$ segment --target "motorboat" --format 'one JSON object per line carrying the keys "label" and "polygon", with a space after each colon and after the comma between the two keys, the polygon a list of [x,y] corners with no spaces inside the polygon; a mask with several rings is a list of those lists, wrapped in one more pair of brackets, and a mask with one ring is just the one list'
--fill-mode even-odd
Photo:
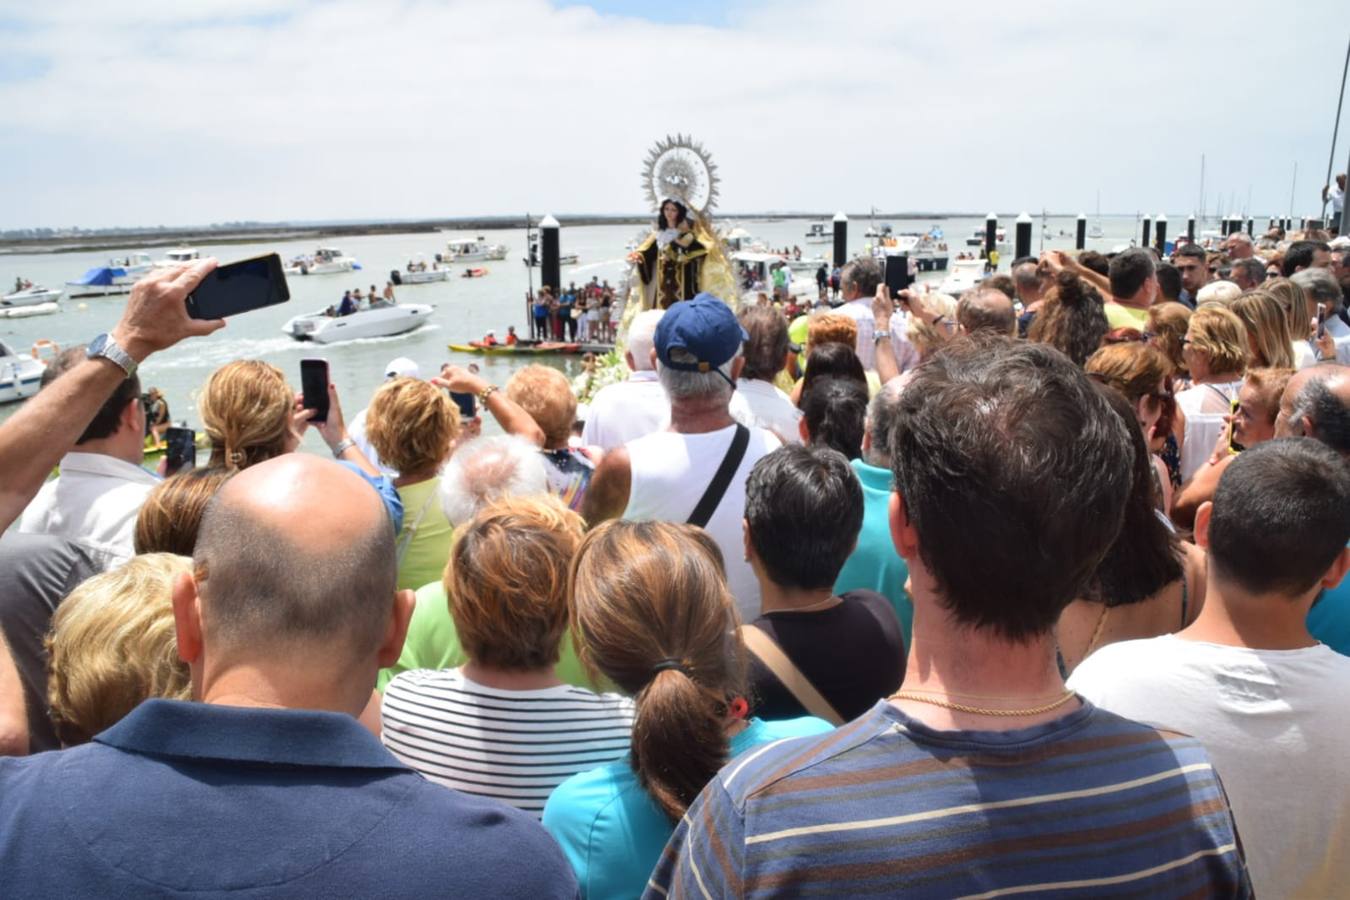
{"label": "motorboat", "polygon": [[328,309],[291,318],[281,330],[296,340],[326,344],[359,339],[392,336],[413,331],[429,321],[434,307],[423,304],[387,304],[382,302],[373,308],[366,308],[345,316],[337,316]]}
{"label": "motorboat", "polygon": [[[767,249],[763,241],[756,238],[744,226],[736,225],[721,235],[727,253],[732,253],[746,251],[762,251]],[[642,239],[646,237],[645,232],[640,239],[631,243],[627,248],[630,252],[636,248]]]}
{"label": "motorboat", "polygon": [[104,296],[130,293],[133,284],[152,270],[154,266],[148,253],[139,252],[120,257],[114,257],[105,265],[91,268],[79,279],[66,282],[65,293],[67,297]]}
{"label": "motorboat", "polygon": [[[967,246],[981,247],[984,246],[986,239],[986,228],[978,228],[973,233],[966,241]],[[1006,250],[1009,245],[1006,229],[1000,227],[996,229],[996,249],[1002,250]]]}
{"label": "motorboat", "polygon": [[20,401],[38,392],[46,363],[34,353],[29,355],[19,355],[8,345],[0,340],[0,403],[8,403]]}
{"label": "motorboat", "polygon": [[1104,231],[1099,223],[1095,223],[1089,227],[1086,233],[1086,237],[1092,239],[1100,239],[1104,238]]}
{"label": "motorboat", "polygon": [[890,237],[893,233],[893,226],[889,223],[883,223],[879,226],[871,225],[864,231],[864,236],[868,238],[881,238]]}
{"label": "motorboat", "polygon": [[403,270],[395,269],[390,271],[390,280],[396,285],[412,285],[445,281],[450,276],[449,267],[442,268],[439,262],[433,262],[428,264],[420,253],[408,262]]}
{"label": "motorboat", "polygon": [[809,228],[805,235],[805,242],[809,244],[814,243],[818,244],[831,243],[833,239],[833,224],[830,222],[814,222],[809,225]]}
{"label": "motorboat", "polygon": [[58,289],[48,289],[38,285],[31,285],[23,289],[0,297],[0,307],[4,308],[33,306],[43,304],[54,303],[60,299],[64,292]]}
{"label": "motorboat", "polygon": [[313,255],[294,257],[284,270],[287,275],[310,275],[337,274],[359,270],[362,266],[353,258],[349,257],[339,249],[334,247],[319,247]]}
{"label": "motorboat", "polygon": [[[730,256],[737,281],[743,288],[742,300],[752,304],[756,301],[758,292],[770,293],[773,289],[773,269],[785,263],[784,257],[778,254],[753,252],[738,252]],[[788,290],[791,295],[803,297],[814,300],[818,289],[814,278],[794,277],[789,284]]]}
{"label": "motorboat", "polygon": [[[574,266],[578,264],[579,260],[578,254],[574,253],[561,253],[559,256],[559,266]],[[530,267],[539,267],[541,264],[541,259],[537,247],[532,245],[530,257],[523,261]]]}
{"label": "motorboat", "polygon": [[963,260],[959,259],[952,262],[950,272],[937,289],[941,292],[956,297],[965,291],[979,284],[985,278],[985,268],[986,264],[984,260],[972,259]]}
{"label": "motorboat", "polygon": [[164,258],[153,263],[156,268],[168,268],[186,265],[201,258],[200,251],[196,248],[185,246],[181,246],[167,251]]}
{"label": "motorboat", "polygon": [[872,252],[875,258],[884,260],[885,257],[903,255],[908,257],[917,272],[930,271],[943,271],[947,269],[950,254],[946,243],[942,239],[942,231],[935,228],[926,233],[906,232],[882,238]]}
{"label": "motorboat", "polygon": [[438,262],[459,262],[493,260],[501,260],[506,258],[507,250],[505,245],[487,243],[483,237],[467,238],[452,239],[448,241],[446,251],[438,257]]}
{"label": "motorboat", "polygon": [[824,256],[819,254],[812,257],[802,257],[788,256],[783,258],[790,269],[795,272],[805,272],[814,273],[823,265],[829,271],[831,262]]}

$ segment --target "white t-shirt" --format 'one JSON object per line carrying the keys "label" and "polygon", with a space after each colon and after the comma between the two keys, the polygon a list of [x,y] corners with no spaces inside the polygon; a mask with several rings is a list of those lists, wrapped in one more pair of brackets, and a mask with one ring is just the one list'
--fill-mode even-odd
{"label": "white t-shirt", "polygon": [[1350,720],[1345,699],[1350,687],[1350,660],[1323,646],[1287,651],[1257,650],[1198,642],[1169,636],[1111,644],[1090,655],[1074,672],[1067,685],[1095,704],[1127,718],[1189,734],[1203,742],[1226,789],[1244,847],[1257,897],[1342,897],[1350,880]]}
{"label": "white t-shirt", "polygon": [[854,320],[857,326],[857,342],[855,350],[864,368],[870,370],[875,369],[875,321],[871,306],[872,298],[859,298],[843,304],[834,311],[848,316]]}
{"label": "white t-shirt", "polygon": [[1219,435],[1227,427],[1223,417],[1230,415],[1232,399],[1236,397],[1242,383],[1238,380],[1226,383],[1210,383],[1198,384],[1176,394],[1177,405],[1185,415],[1185,428],[1180,461],[1180,473],[1183,482],[1188,481],[1208,459],[1212,453]]}
{"label": "white t-shirt", "polygon": [[[728,451],[737,425],[711,432],[691,435],[662,430],[627,443],[631,469],[631,489],[623,519],[682,523],[688,520]],[[742,461],[705,529],[721,549],[727,572],[728,584],[744,622],[751,622],[760,615],[760,593],[758,583],[745,557],[742,522],[744,517],[746,480],[755,463],[782,444],[771,432],[751,427],[749,443]]]}
{"label": "white t-shirt", "polygon": [[623,757],[628,750],[633,715],[633,701],[616,694],[599,694],[571,685],[516,691],[491,688],[467,679],[459,669],[447,670],[413,670],[399,674],[387,685],[382,704],[382,741],[394,755],[432,781],[467,793],[489,797],[539,816],[550,793],[568,777]]}
{"label": "white t-shirt", "polygon": [[134,536],[136,520],[147,495],[161,479],[135,464],[105,454],[73,451],[61,458],[59,477],[46,483],[24,511],[19,526],[20,532],[47,534],[62,537],[86,549],[105,571],[112,568],[134,556]]}
{"label": "white t-shirt", "polygon": [[669,423],[669,401],[655,371],[644,370],[631,373],[626,381],[604,387],[592,398],[582,434],[584,444],[599,447],[606,451],[623,445],[630,441],[667,427]]}
{"label": "white t-shirt", "polygon": [[736,421],[748,427],[758,427],[772,432],[784,443],[802,444],[799,426],[802,415],[801,411],[793,405],[789,396],[769,382],[739,378],[728,410]]}

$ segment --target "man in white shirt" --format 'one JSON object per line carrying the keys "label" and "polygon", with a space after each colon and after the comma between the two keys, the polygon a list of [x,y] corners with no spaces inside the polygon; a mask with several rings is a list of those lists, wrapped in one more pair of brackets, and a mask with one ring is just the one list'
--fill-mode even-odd
{"label": "man in white shirt", "polygon": [[638,313],[630,326],[625,360],[631,373],[625,381],[602,388],[592,399],[585,420],[581,439],[585,445],[599,447],[606,451],[622,446],[627,442],[665,428],[670,422],[670,404],[659,382],[652,355],[654,333],[664,311],[659,308]]}
{"label": "man in white shirt", "polygon": [[[752,621],[760,615],[759,583],[745,558],[743,527],[746,480],[755,462],[782,444],[770,431],[738,424],[729,413],[729,404],[744,363],[741,346],[748,336],[727,304],[711,294],[704,293],[668,308],[655,330],[653,354],[657,360],[660,383],[670,399],[670,426],[607,452],[594,472],[581,509],[590,526],[611,518],[700,524],[720,547],[725,562],[728,584],[744,621]],[[734,459],[738,445],[740,458],[720,492],[709,491],[724,460]],[[700,522],[696,514],[705,503],[712,504]]]}
{"label": "man in white shirt", "polygon": [[[140,395],[140,380],[134,373],[120,384],[80,436],[74,448],[61,459],[59,477],[45,484],[25,510],[20,521],[20,532],[58,535],[82,547],[102,569],[111,568],[134,555],[134,533],[136,517],[148,493],[160,480],[141,466],[144,456],[145,414]],[[87,357],[84,346],[67,349],[48,365],[42,380],[42,390]]]}
{"label": "man in white shirt", "polygon": [[1350,328],[1342,317],[1344,311],[1342,290],[1329,268],[1311,267],[1302,269],[1291,276],[1290,280],[1301,288],[1314,304],[1324,320],[1324,327],[1334,340],[1337,361],[1343,365],[1350,365]]}
{"label": "man in white shirt", "polygon": [[790,350],[787,324],[782,314],[773,307],[746,307],[738,318],[749,337],[743,345],[744,365],[729,406],[731,416],[742,425],[762,428],[772,432],[784,443],[802,443],[800,432],[801,412],[786,394],[773,384],[774,377],[784,368]]}
{"label": "man in white shirt", "polygon": [[1222,475],[1212,503],[1201,504],[1195,519],[1195,542],[1209,551],[1208,583],[1203,607],[1194,623],[1175,635],[1111,644],[1086,658],[1067,684],[1088,700],[1114,713],[1193,736],[1204,744],[1228,793],[1257,897],[1328,897],[1342,895],[1350,878],[1350,753],[1350,716],[1345,715],[1345,695],[1350,686],[1350,660],[1316,641],[1304,623],[1318,593],[1339,584],[1350,564],[1350,472],[1335,452],[1314,439],[1287,438],[1271,440],[1240,454]]}
{"label": "man in white shirt", "polygon": [[836,311],[847,315],[856,322],[858,331],[855,350],[865,369],[872,370],[876,369],[875,356],[875,321],[872,309],[872,302],[882,278],[881,268],[876,260],[864,257],[852,260],[843,267],[841,274],[841,291],[845,302]]}

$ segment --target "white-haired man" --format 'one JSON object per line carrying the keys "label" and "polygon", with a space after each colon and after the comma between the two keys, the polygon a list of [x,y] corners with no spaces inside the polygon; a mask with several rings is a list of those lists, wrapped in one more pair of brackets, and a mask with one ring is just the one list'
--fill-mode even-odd
{"label": "white-haired man", "polygon": [[705,528],[721,549],[726,566],[728,585],[746,622],[760,615],[760,586],[745,558],[742,528],[746,480],[756,461],[782,444],[769,430],[739,425],[728,410],[736,381],[745,365],[741,347],[748,336],[727,304],[706,292],[669,308],[655,329],[653,353],[660,382],[670,401],[670,426],[608,452],[594,473],[582,510],[589,524],[615,518],[693,523]]}
{"label": "white-haired man", "polygon": [[607,451],[622,446],[627,442],[665,428],[669,424],[670,408],[666,395],[659,382],[652,358],[653,336],[665,310],[655,309],[638,313],[630,326],[625,360],[630,373],[624,381],[602,388],[590,402],[581,438],[586,446],[597,446]]}

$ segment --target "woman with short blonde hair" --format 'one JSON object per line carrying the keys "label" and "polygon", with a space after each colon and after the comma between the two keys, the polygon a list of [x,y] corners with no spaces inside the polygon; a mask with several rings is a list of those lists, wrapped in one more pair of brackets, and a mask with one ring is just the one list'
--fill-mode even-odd
{"label": "woman with short blonde hair", "polygon": [[438,579],[445,566],[454,532],[437,500],[440,470],[449,456],[460,427],[457,407],[443,391],[420,379],[401,377],[386,382],[374,394],[366,413],[366,437],[382,462],[400,474],[393,482],[403,507],[403,523],[396,541],[399,566],[398,588],[415,590]]}
{"label": "woman with short blonde hair", "polygon": [[624,755],[633,713],[631,702],[614,694],[599,694],[563,683],[554,672],[568,622],[568,566],[582,538],[584,522],[552,496],[508,498],[486,507],[458,531],[444,580],[456,637],[467,658],[461,667],[443,670],[413,670],[399,674],[386,686],[382,708],[382,737],[389,750],[430,779],[450,787],[493,798],[538,815],[551,791],[569,776]]}
{"label": "woman with short blonde hair", "polygon": [[1229,305],[1229,309],[1241,319],[1246,329],[1250,356],[1250,365],[1258,367],[1292,368],[1294,364],[1292,341],[1288,327],[1288,320],[1280,303],[1274,296],[1264,291],[1259,290],[1245,293],[1234,299]]}
{"label": "woman with short blonde hair", "polygon": [[1155,304],[1149,308],[1145,334],[1150,344],[1164,354],[1173,367],[1174,381],[1179,389],[1189,385],[1189,375],[1183,358],[1183,343],[1187,332],[1192,311],[1182,303],[1170,301]]}
{"label": "woman with short blonde hair", "polygon": [[550,491],[558,495],[570,509],[580,510],[597,462],[585,448],[570,448],[569,442],[576,415],[577,401],[567,377],[557,369],[535,364],[520,369],[506,382],[506,397],[527,412],[543,433],[544,441],[541,451],[548,474]]}
{"label": "woman with short blonde hair", "polygon": [[1216,303],[1198,308],[1191,317],[1183,347],[1183,355],[1192,377],[1193,386],[1177,394],[1177,404],[1185,417],[1185,429],[1181,447],[1180,473],[1183,482],[1189,480],[1208,458],[1236,398],[1249,357],[1246,326],[1234,312]]}
{"label": "woman with short blonde hair", "polygon": [[192,699],[189,667],[178,658],[172,600],[174,580],[192,572],[192,560],[163,552],[138,555],[119,567],[86,580],[75,589],[56,610],[46,642],[48,657],[48,697],[52,721],[64,746],[83,743],[116,723],[147,698]]}
{"label": "woman with short blonde hair", "polygon": [[300,434],[295,430],[296,397],[279,368],[258,360],[237,360],[219,368],[208,378],[198,407],[212,448],[209,466],[240,470],[296,449],[300,442]]}

